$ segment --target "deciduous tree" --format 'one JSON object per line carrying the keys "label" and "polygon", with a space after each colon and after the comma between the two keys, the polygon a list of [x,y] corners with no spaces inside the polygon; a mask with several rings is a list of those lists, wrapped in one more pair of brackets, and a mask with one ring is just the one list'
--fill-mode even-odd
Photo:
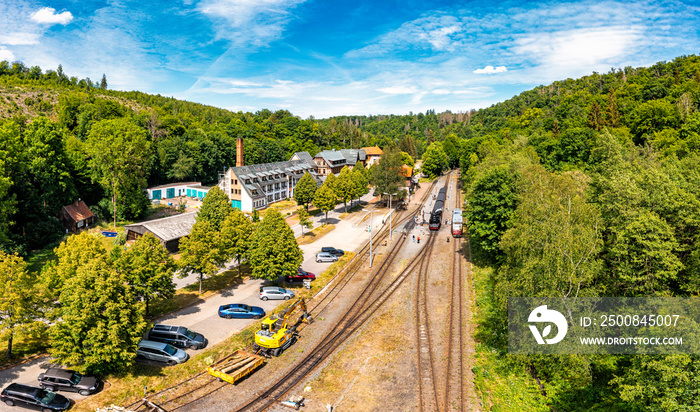
{"label": "deciduous tree", "polygon": [[328,185],[324,183],[317,191],[314,197],[313,203],[315,207],[323,211],[326,217],[325,221],[327,222],[327,217],[328,211],[332,210],[335,206],[337,201],[337,197],[334,191]]}
{"label": "deciduous tree", "polygon": [[366,173],[363,173],[364,168],[355,166],[352,171],[353,193],[353,198],[358,198],[358,205],[360,202],[360,198],[369,191],[368,184],[366,177]]}
{"label": "deciduous tree", "polygon": [[313,223],[311,219],[309,218],[309,214],[306,210],[306,209],[302,207],[297,210],[297,214],[299,219],[299,224],[302,229],[302,237],[304,233],[304,228],[310,229],[313,227]]}
{"label": "deciduous tree", "polygon": [[88,138],[85,147],[88,158],[88,164],[92,174],[92,179],[100,184],[112,197],[115,228],[117,213],[117,201],[123,202],[125,194],[135,188],[138,195],[146,185],[145,175],[149,157],[150,149],[146,131],[134,125],[124,118],[118,118],[110,120],[104,120],[94,124]]}
{"label": "deciduous tree", "polygon": [[370,169],[370,183],[375,189],[375,194],[388,193],[397,193],[403,178],[400,174],[400,169],[403,164],[400,154],[394,150],[386,150],[379,162]]}
{"label": "deciduous tree", "polygon": [[468,201],[467,218],[470,236],[474,238],[475,257],[479,258],[485,265],[496,264],[503,255],[499,245],[503,233],[509,228],[519,201],[519,190],[516,177],[503,168],[495,168],[482,176],[475,181]]}
{"label": "deciduous tree", "polygon": [[281,277],[294,275],[303,261],[303,254],[297,243],[292,230],[278,211],[274,207],[265,211],[262,221],[257,226],[251,238],[251,245],[249,253],[249,258],[253,278],[276,280]]}
{"label": "deciduous tree", "polygon": [[173,278],[176,267],[175,262],[157,238],[152,233],[148,232],[136,240],[133,246],[129,247],[114,264],[119,272],[125,275],[134,291],[136,298],[145,302],[145,314],[149,316],[149,301],[155,298],[168,299],[175,295],[175,286]]}
{"label": "deciduous tree", "polygon": [[336,194],[344,203],[344,210],[347,214],[347,201],[352,199],[354,196],[356,188],[352,178],[352,173],[350,169],[346,166],[341,169],[341,171],[339,175],[335,182],[335,188],[334,190]]}
{"label": "deciduous tree", "polygon": [[12,358],[13,341],[15,334],[34,323],[37,312],[33,309],[32,298],[35,294],[35,283],[27,270],[27,264],[21,257],[15,254],[10,254],[0,251],[0,292],[0,335],[7,340],[6,358]]}
{"label": "deciduous tree", "polygon": [[298,182],[294,189],[294,198],[299,205],[304,205],[308,211],[308,206],[313,200],[316,192],[318,188],[316,181],[310,173],[306,172]]}
{"label": "deciduous tree", "polygon": [[219,234],[208,220],[202,220],[194,224],[189,235],[181,239],[180,244],[181,258],[177,263],[182,270],[179,276],[184,277],[188,276],[190,271],[194,271],[198,274],[199,284],[199,294],[202,294],[202,283],[204,276],[214,276],[224,264],[226,260],[219,246]]}
{"label": "deciduous tree", "polygon": [[231,202],[225,193],[217,186],[210,189],[204,198],[200,209],[196,219],[198,222],[203,221],[209,222],[214,230],[219,231],[223,223],[226,219],[233,211]]}
{"label": "deciduous tree", "polygon": [[440,142],[432,142],[423,155],[423,159],[422,168],[423,172],[427,173],[431,178],[439,175],[449,167],[449,160]]}
{"label": "deciduous tree", "polygon": [[112,268],[108,259],[96,258],[81,263],[77,268],[75,277],[68,279],[60,296],[61,310],[60,320],[50,328],[51,355],[63,364],[72,366],[83,372],[103,374],[124,370],[133,364],[136,348],[147,326],[144,318],[142,305],[136,303],[136,297],[125,274],[120,275]]}
{"label": "deciduous tree", "polygon": [[241,261],[243,257],[247,256],[250,246],[250,237],[254,230],[253,225],[249,218],[244,215],[239,209],[235,209],[228,216],[222,225],[219,244],[223,254],[226,260],[237,259],[239,275],[241,274]]}

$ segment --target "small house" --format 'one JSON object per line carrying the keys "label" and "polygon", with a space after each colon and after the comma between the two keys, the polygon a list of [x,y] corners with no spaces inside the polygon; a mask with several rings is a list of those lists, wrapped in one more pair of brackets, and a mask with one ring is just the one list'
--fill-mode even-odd
{"label": "small house", "polygon": [[71,232],[76,232],[88,227],[96,222],[96,218],[85,203],[85,202],[79,199],[71,205],[63,206],[61,209],[58,217],[66,229]]}

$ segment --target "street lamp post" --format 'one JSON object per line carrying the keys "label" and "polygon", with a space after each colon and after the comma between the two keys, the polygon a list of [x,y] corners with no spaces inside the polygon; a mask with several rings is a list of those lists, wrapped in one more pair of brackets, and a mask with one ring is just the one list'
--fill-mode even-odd
{"label": "street lamp post", "polygon": [[392,239],[392,231],[391,212],[391,203],[392,197],[393,195],[397,195],[397,193],[388,193],[384,192],[383,194],[385,195],[389,195],[390,197],[390,213],[389,217],[390,229],[390,242]]}

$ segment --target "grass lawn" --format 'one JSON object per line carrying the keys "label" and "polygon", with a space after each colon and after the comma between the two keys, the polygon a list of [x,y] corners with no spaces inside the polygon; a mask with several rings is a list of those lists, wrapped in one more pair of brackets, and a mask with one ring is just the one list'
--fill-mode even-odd
{"label": "grass lawn", "polygon": [[296,239],[299,245],[303,245],[311,243],[319,239],[326,234],[335,229],[335,225],[331,224],[327,224],[318,227],[310,231],[306,231],[303,235]]}

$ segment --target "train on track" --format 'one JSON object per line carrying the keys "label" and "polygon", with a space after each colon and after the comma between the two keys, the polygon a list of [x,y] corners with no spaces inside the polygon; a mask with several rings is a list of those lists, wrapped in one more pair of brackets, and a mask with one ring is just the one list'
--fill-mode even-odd
{"label": "train on track", "polygon": [[430,217],[429,224],[429,229],[432,231],[437,231],[441,228],[442,215],[446,198],[447,188],[446,186],[440,189],[435,199],[433,210]]}
{"label": "train on track", "polygon": [[452,236],[456,238],[461,238],[463,235],[463,224],[462,209],[454,209],[452,216]]}

